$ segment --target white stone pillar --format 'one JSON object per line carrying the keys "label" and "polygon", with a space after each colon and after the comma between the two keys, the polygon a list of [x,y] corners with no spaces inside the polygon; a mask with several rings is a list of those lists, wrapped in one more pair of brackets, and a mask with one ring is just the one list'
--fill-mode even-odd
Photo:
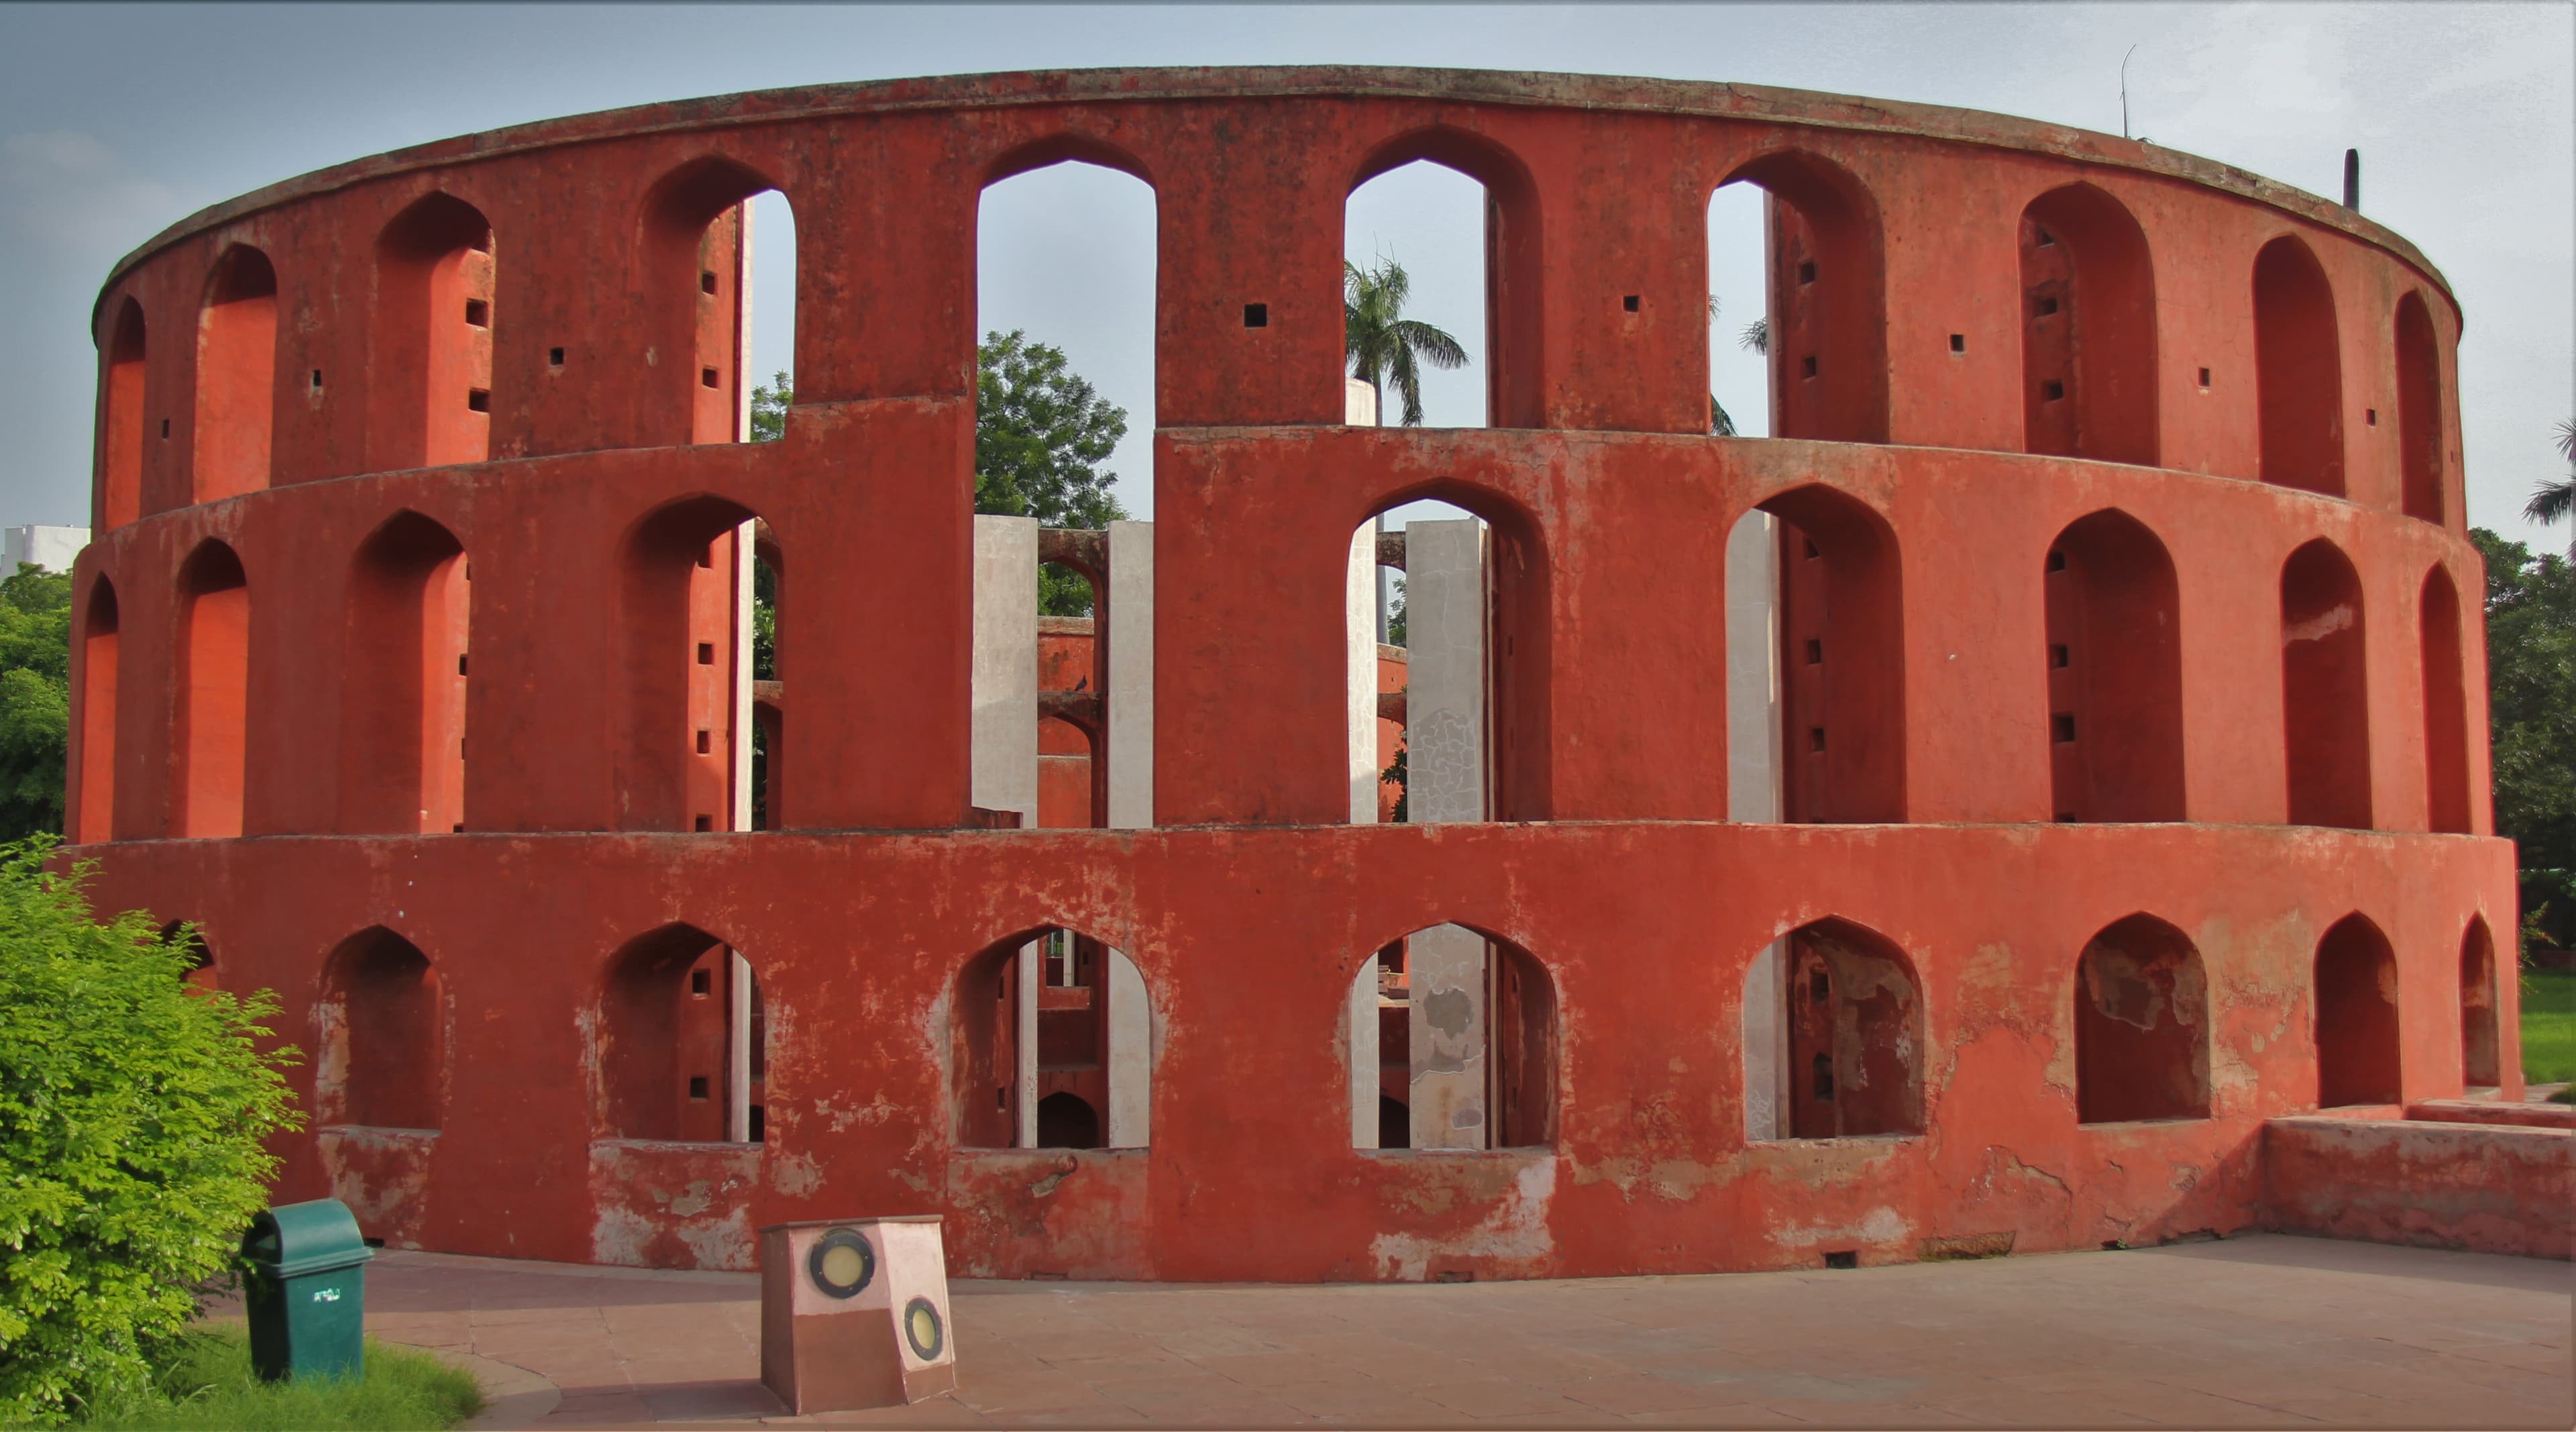
{"label": "white stone pillar", "polygon": [[[1414,823],[1486,820],[1487,638],[1486,535],[1481,521],[1414,521],[1407,528],[1408,710],[1408,814]],[[1411,1121],[1415,1149],[1481,1149],[1489,1146],[1486,944],[1482,936],[1458,926],[1443,925],[1414,934],[1408,942]]]}
{"label": "white stone pillar", "polygon": [[[1366,522],[1354,533],[1348,556],[1344,597],[1345,615],[1347,774],[1349,792],[1348,819],[1353,825],[1378,822],[1378,789],[1383,769],[1377,709],[1378,681],[1376,524]],[[1378,1147],[1379,998],[1373,954],[1364,962],[1348,996],[1349,1070],[1353,1148]],[[1372,394],[1366,383],[1350,380],[1351,400],[1356,410]]]}
{"label": "white stone pillar", "polygon": [[1108,525],[1109,570],[1107,601],[1111,630],[1106,711],[1109,778],[1107,824],[1114,829],[1141,829],[1153,826],[1154,774],[1154,568],[1153,523],[1116,520]]}
{"label": "white stone pillar", "polygon": [[729,1014],[727,1139],[738,1143],[750,1140],[750,1090],[752,1059],[752,972],[749,963],[738,952],[727,950]]}
{"label": "white stone pillar", "polygon": [[[1037,730],[1037,638],[1038,522],[1030,518],[978,515],[973,518],[974,549],[970,756],[970,799],[977,807],[1020,812],[1023,829],[1036,828],[1038,781]],[[1033,942],[1019,952],[1017,1147],[1034,1147],[1036,1135],[1037,1009],[1042,971],[1039,946]]]}
{"label": "white stone pillar", "polygon": [[[1777,591],[1779,583],[1777,525],[1768,514],[1757,511],[1742,516],[1729,534],[1725,565],[1725,634],[1727,658],[1728,819],[1741,822],[1776,822],[1781,818],[1783,764]],[[1784,941],[1775,941],[1754,956],[1742,990],[1741,1051],[1744,1079],[1745,1137],[1756,1140],[1786,1137],[1787,1040]]]}
{"label": "white stone pillar", "polygon": [[1141,973],[1124,952],[1108,948],[1103,980],[1108,1006],[1108,1100],[1106,1143],[1111,1148],[1141,1148],[1151,1144],[1151,1069],[1153,1042],[1151,1004]]}

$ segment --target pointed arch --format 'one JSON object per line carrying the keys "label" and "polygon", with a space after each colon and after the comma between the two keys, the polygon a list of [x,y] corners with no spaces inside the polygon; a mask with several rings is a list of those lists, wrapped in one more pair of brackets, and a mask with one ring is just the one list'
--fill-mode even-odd
{"label": "pointed arch", "polygon": [[470,567],[462,544],[442,523],[407,509],[385,520],[360,546],[351,565],[345,618],[340,829],[345,833],[439,833],[462,828]]}
{"label": "pointed arch", "polygon": [[1778,520],[1778,628],[1780,640],[1781,820],[1808,823],[1891,822],[1905,819],[1905,698],[1902,577],[1897,535],[1882,515],[1856,498],[1818,483],[1776,494],[1757,505]]}
{"label": "pointed arch", "polygon": [[209,274],[200,308],[197,333],[195,406],[193,418],[192,501],[202,504],[267,487],[270,481],[277,338],[278,279],[268,256],[258,248],[238,243],[225,250]]}
{"label": "pointed arch", "polygon": [[2153,1119],[2206,1118],[2211,1110],[2210,1027],[2206,980],[2198,950],[2181,930],[2153,916],[2138,912],[2102,928],[2079,952],[2073,1003],[2079,1122],[2090,1124]]}
{"label": "pointed arch", "polygon": [[2337,496],[2346,491],[2339,341],[2334,297],[2325,272],[2308,246],[2296,236],[2282,235],[2261,248],[2253,268],[2260,476],[2264,482]]}
{"label": "pointed arch", "polygon": [[742,295],[747,263],[744,216],[749,199],[781,186],[738,160],[704,155],[674,168],[649,189],[640,213],[636,279],[645,313],[645,341],[657,354],[689,355],[689,361],[657,363],[667,397],[654,400],[641,416],[651,439],[673,445],[742,441],[747,386]]}
{"label": "pointed arch", "polygon": [[2432,317],[2420,291],[2410,290],[2399,299],[2394,315],[2395,375],[2397,383],[2402,509],[2406,515],[2437,524],[2447,524],[2448,467],[2440,357]]}
{"label": "pointed arch", "polygon": [[[1356,1148],[1458,1151],[1553,1146],[1558,1131],[1559,999],[1552,971],[1526,947],[1480,926],[1444,923],[1419,927],[1369,950],[1354,969],[1346,1056],[1351,1059],[1350,1120]],[[1389,1116],[1405,1119],[1401,1141],[1389,1139]]]}
{"label": "pointed arch", "polygon": [[1134,960],[1104,939],[1067,925],[1050,924],[1019,930],[985,947],[961,965],[949,1004],[953,1136],[958,1147],[1003,1148],[1051,1147],[1138,1148],[1150,1146],[1154,1066],[1159,1043],[1159,1022],[1151,989]]}
{"label": "pointed arch", "polygon": [[2395,1104],[2402,1099],[2402,1081],[2397,967],[2393,950],[2377,923],[2356,912],[2335,923],[2318,942],[2313,963],[2313,1040],[2317,1063],[2320,1107]]}
{"label": "pointed arch", "polygon": [[2123,511],[2106,508],[2069,524],[2050,544],[2044,564],[2052,804],[2059,821],[2177,821],[2185,818],[2178,583],[2166,546],[2149,528]]}
{"label": "pointed arch", "polygon": [[2468,707],[2463,665],[2463,635],[2460,597],[2445,568],[2436,564],[2426,575],[2419,598],[2421,675],[2429,830],[2463,834],[2472,831],[2471,795],[2468,768]]}
{"label": "pointed arch", "polygon": [[599,1134],[605,1138],[703,1142],[758,1142],[765,1131],[766,1018],[758,973],[744,956],[721,938],[692,923],[672,922],[629,940],[611,956],[603,973],[595,1028]]}
{"label": "pointed arch", "polygon": [[177,706],[172,732],[169,831],[179,837],[234,837],[243,831],[251,593],[238,555],[224,542],[210,538],[197,547],[181,568],[178,581]]}
{"label": "pointed arch", "polygon": [[112,581],[102,573],[92,580],[80,623],[81,707],[76,768],[79,774],[78,806],[73,813],[73,844],[112,839],[117,761],[119,619],[117,597]]}
{"label": "pointed arch", "polygon": [[1785,937],[1786,1118],[1790,1138],[1826,1138],[1921,1133],[1925,1128],[1923,995],[1919,976],[1904,950],[1879,932],[1842,917],[1828,917],[1798,928]]}
{"label": "pointed arch", "polygon": [[[622,712],[617,734],[619,829],[724,831],[736,829],[735,730],[750,695],[750,655],[740,640],[741,565],[754,560],[753,511],[727,498],[701,493],[665,504],[636,523],[621,546],[619,570]],[[779,671],[783,682],[787,667],[782,647]]]}
{"label": "pointed arch", "polygon": [[1766,332],[1773,377],[1773,436],[1856,442],[1886,442],[1890,431],[1884,228],[1875,196],[1853,172],[1819,155],[1792,149],[1762,155],[1736,168],[1717,187],[1747,180],[1769,195],[1768,244],[1771,265]]}
{"label": "pointed arch", "polygon": [[343,940],[325,961],[317,1009],[316,1112],[318,1123],[427,1130],[442,1127],[448,1011],[441,976],[426,955],[409,940],[379,924]]}
{"label": "pointed arch", "polygon": [[1487,426],[1537,429],[1545,424],[1542,291],[1545,280],[1545,259],[1538,187],[1525,161],[1508,147],[1487,136],[1445,124],[1421,127],[1391,136],[1368,149],[1353,168],[1344,187],[1344,200],[1374,178],[1414,162],[1430,162],[1479,182],[1485,193],[1485,227]]}
{"label": "pointed arch", "polygon": [[2050,190],[2026,206],[2019,224],[2023,299],[2021,333],[2026,451],[2154,466],[2159,448],[2155,288],[2151,257],[2144,231],[2121,203],[2094,185],[2078,182]]}
{"label": "pointed arch", "polygon": [[2368,829],[2373,828],[2364,601],[2359,576],[2344,552],[2322,537],[2300,546],[2284,563],[2281,581],[2281,613],[2285,762],[2288,780],[2288,821],[2292,824]]}
{"label": "pointed arch", "polygon": [[2469,1087],[2495,1087],[2501,1084],[2500,996],[2494,939],[2482,916],[2472,916],[2462,938],[2459,970],[2464,1084]]}
{"label": "pointed arch", "polygon": [[445,192],[432,192],[411,203],[387,223],[374,245],[375,281],[370,325],[367,382],[369,467],[384,470],[484,461],[490,452],[496,264],[492,224],[476,206]]}
{"label": "pointed arch", "polygon": [[139,302],[130,295],[121,301],[107,347],[98,442],[102,495],[101,524],[109,530],[134,522],[140,516],[142,463],[147,417],[147,335],[145,315]]}

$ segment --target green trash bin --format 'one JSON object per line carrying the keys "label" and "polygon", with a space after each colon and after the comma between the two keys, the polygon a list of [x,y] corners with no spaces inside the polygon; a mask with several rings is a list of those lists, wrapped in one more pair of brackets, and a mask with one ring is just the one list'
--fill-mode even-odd
{"label": "green trash bin", "polygon": [[261,1378],[269,1380],[357,1376],[363,1372],[364,1265],[373,1256],[350,1209],[338,1200],[328,1198],[272,1208],[257,1215],[241,1247],[249,1264],[245,1284],[252,1361]]}

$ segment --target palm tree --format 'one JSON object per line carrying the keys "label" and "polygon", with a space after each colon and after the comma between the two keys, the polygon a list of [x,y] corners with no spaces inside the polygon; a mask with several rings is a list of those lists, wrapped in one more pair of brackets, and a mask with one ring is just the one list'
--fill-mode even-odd
{"label": "palm tree", "polygon": [[1384,425],[1386,388],[1392,386],[1403,403],[1403,426],[1421,426],[1420,364],[1444,370],[1465,368],[1470,357],[1457,339],[1438,327],[1401,315],[1409,293],[1409,276],[1393,258],[1381,258],[1374,269],[1365,270],[1345,260],[1346,353],[1351,375],[1370,383],[1377,397],[1379,425]]}
{"label": "palm tree", "polygon": [[[2552,481],[2545,480],[2536,487],[2524,510],[2524,517],[2543,525],[2551,525],[2569,518],[2572,510],[2576,510],[2576,469],[2569,476]],[[2556,444],[2563,458],[2576,465],[2576,421],[2564,421],[2559,424]],[[2571,537],[2570,560],[2576,563],[2576,537]]]}

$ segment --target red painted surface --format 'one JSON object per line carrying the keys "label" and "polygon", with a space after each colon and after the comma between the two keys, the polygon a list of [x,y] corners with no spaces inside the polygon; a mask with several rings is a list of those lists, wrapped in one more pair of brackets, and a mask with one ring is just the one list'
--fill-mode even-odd
{"label": "red painted surface", "polygon": [[2567,1259],[2576,1240],[2576,1132],[2563,1127],[2307,1116],[2272,1120],[2262,1131],[2262,1158],[2268,1226],[2282,1230],[2373,1241]]}
{"label": "red painted surface", "polygon": [[[1107,71],[785,91],[553,122],[359,162],[210,210],[121,264],[100,299],[100,537],[80,559],[71,804],[102,905],[203,922],[229,987],[278,989],[287,1037],[411,1064],[420,1130],[344,1125],[285,1140],[281,1198],[341,1191],[390,1239],[454,1251],[676,1266],[743,1266],[754,1226],[802,1217],[939,1211],[960,1274],[1283,1279],[1555,1276],[1894,1261],[2011,1229],[2024,1252],[2262,1225],[2269,1121],[2356,1092],[2394,1103],[2455,1097],[2479,1054],[2462,940],[2514,923],[2511,849],[2491,836],[2479,616],[2460,602],[2457,689],[2426,675],[2428,578],[2479,591],[2451,439],[2438,446],[2442,522],[2408,515],[2398,393],[2401,299],[2427,314],[2439,433],[2455,434],[2457,306],[2405,242],[2328,203],[2166,150],[1991,116],[1742,87],[1406,71]],[[1157,830],[979,829],[967,806],[974,210],[984,183],[1069,156],[1114,164],[1157,189],[1156,621],[1155,768]],[[1414,496],[1468,506],[1496,530],[1496,824],[1347,827],[1344,566],[1357,523]],[[1494,198],[1490,431],[1341,427],[1340,206],[1369,173],[1421,156],[1470,170]],[[1496,1009],[1510,1149],[1478,1154],[1351,1150],[1344,1022],[1360,964],[1410,930],[1464,923],[1518,951]],[[1009,1151],[1010,951],[1052,927],[1128,953],[1154,1001],[1152,1148]],[[2204,977],[2207,1116],[2085,1122],[2081,952],[2136,915],[2178,932]],[[1834,1082],[1889,1099],[1868,1134],[1747,1142],[1740,1035],[1746,967],[1768,943],[1819,924],[1865,968]],[[1791,733],[1825,732],[1780,825],[1726,825],[1724,535],[1757,506],[1818,547],[1787,552]],[[1783,439],[1705,438],[1707,195],[1731,178],[1768,186]],[[774,185],[800,215],[798,398],[783,442],[737,445],[741,200]],[[794,589],[781,614],[767,831],[731,834],[742,522]],[[2093,189],[2069,225],[2077,418],[2068,443],[2032,437],[2024,224]],[[722,1144],[714,1005],[687,1002],[729,947],[759,974],[766,1141]],[[430,967],[361,1020],[331,952],[377,929]],[[2514,985],[2490,981],[2496,1070],[2520,1094]],[[1039,824],[1098,825],[1065,774]],[[2073,693],[2042,654],[2081,643],[2094,673]],[[490,354],[482,428],[448,402]],[[483,337],[446,312],[489,270]],[[2071,773],[2051,729],[2065,702],[2089,751]],[[2149,954],[2143,978],[2171,1011],[2189,981]],[[2058,544],[2084,560],[2071,604],[2045,563]],[[117,431],[142,433],[129,512]],[[2116,979],[2095,1012],[2138,1012]]]}

